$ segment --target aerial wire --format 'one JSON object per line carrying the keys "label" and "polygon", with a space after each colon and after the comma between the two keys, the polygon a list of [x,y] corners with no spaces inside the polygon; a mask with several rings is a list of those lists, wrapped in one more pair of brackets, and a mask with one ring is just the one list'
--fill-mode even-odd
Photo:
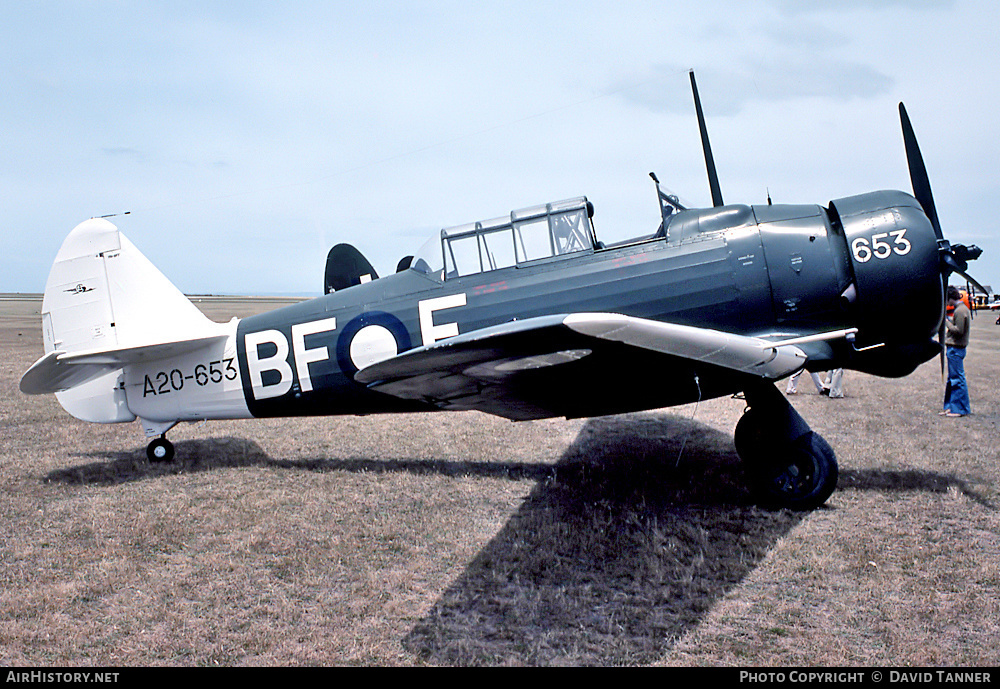
{"label": "aerial wire", "polygon": [[[150,212],[189,205],[204,203],[308,186],[376,167],[461,141],[478,137],[503,129],[512,127],[561,112],[582,106],[632,90],[663,78],[664,74],[657,74],[646,79],[606,90],[586,98],[510,120],[404,151],[305,181],[287,183],[251,191],[241,191],[190,199],[132,210],[125,214]],[[111,217],[124,214],[112,214],[104,217]]]}
{"label": "aerial wire", "polygon": [[697,398],[692,413],[688,430],[685,434],[675,463],[675,470],[679,467],[680,462],[687,443],[693,429],[694,420],[701,402],[702,396],[702,392],[700,386],[700,380],[696,372],[693,377],[693,381],[696,387],[697,393]]}

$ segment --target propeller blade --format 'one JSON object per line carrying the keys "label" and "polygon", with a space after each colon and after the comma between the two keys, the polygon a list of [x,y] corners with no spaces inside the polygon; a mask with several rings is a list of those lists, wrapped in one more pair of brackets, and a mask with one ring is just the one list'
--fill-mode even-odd
{"label": "propeller blade", "polygon": [[967,273],[964,271],[955,271],[964,278],[983,294],[987,295],[989,294],[985,288]]}
{"label": "propeller blade", "polygon": [[709,179],[711,194],[714,207],[720,207],[724,205],[716,168],[709,141],[707,128],[695,79],[694,70],[689,72],[700,132]]}
{"label": "propeller blade", "polygon": [[940,258],[942,265],[942,273],[946,276],[953,272],[961,273],[966,270],[967,270],[968,266],[966,262],[960,260],[952,250],[947,252],[942,252]]}
{"label": "propeller blade", "polygon": [[956,273],[966,279],[966,281],[972,285],[983,294],[988,294],[988,291],[976,280],[967,273],[967,262],[958,258],[952,253],[946,253],[941,255],[941,260],[944,265],[942,272],[945,277],[951,273]]}
{"label": "propeller blade", "polygon": [[939,330],[938,337],[938,341],[941,348],[940,357],[940,363],[942,380],[943,384],[946,380],[946,360],[945,337],[945,321],[943,317]]}
{"label": "propeller blade", "polygon": [[911,124],[904,105],[900,101],[899,109],[905,148],[911,181],[915,197],[923,208],[939,240],[943,239],[943,235],[937,214],[925,165]]}

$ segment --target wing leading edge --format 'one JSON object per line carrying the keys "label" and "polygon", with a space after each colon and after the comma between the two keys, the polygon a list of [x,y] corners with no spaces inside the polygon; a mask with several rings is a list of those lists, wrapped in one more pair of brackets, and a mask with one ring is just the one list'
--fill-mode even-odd
{"label": "wing leading edge", "polygon": [[452,411],[473,409],[516,420],[564,416],[571,417],[594,416],[687,403],[740,391],[749,380],[777,380],[803,367],[808,357],[798,347],[709,329],[660,322],[611,313],[574,313],[533,318],[471,332],[409,351],[360,370],[354,379],[378,391],[406,399],[418,399]]}

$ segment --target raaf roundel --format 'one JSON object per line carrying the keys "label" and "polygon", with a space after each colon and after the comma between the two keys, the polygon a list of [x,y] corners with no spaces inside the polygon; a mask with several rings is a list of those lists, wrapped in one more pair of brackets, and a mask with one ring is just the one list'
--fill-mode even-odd
{"label": "raaf roundel", "polygon": [[830,201],[827,205],[724,205],[695,82],[690,74],[714,206],[688,209],[656,187],[663,221],[655,232],[611,245],[598,240],[591,222],[593,207],[585,197],[519,210],[498,219],[442,230],[389,276],[379,277],[360,253],[348,245],[334,246],[327,264],[323,296],[225,324],[211,322],[106,219],[91,219],[77,226],[62,244],[48,278],[41,312],[45,354],[24,374],[19,387],[27,394],[55,393],[63,407],[76,418],[103,423],[142,421],[151,461],[169,461],[175,453],[165,434],[179,422],[215,419],[475,409],[515,420],[606,415],[676,405],[742,392],[749,407],[736,427],[735,444],[761,502],[804,510],[823,504],[837,485],[835,453],[789,404],[773,383],[801,369],[847,368],[881,376],[902,377],[940,352],[945,283],[951,271],[964,275],[978,248],[950,244],[942,234],[923,162],[903,104],[899,109],[914,195],[882,190]]}

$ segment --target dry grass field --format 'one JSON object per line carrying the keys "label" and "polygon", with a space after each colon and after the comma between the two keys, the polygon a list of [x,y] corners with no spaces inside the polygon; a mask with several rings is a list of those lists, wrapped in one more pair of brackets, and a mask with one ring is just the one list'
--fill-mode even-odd
{"label": "dry grass field", "polygon": [[[823,509],[804,514],[760,509],[750,503],[731,435],[744,403],[729,399],[623,417],[514,423],[475,413],[246,421],[184,425],[170,432],[179,456],[172,466],[149,465],[139,425],[90,426],[65,415],[53,396],[26,397],[17,390],[19,377],[42,352],[37,301],[0,301],[0,665],[483,665],[1000,666],[1000,328],[988,314],[976,318],[967,362],[974,414],[961,420],[938,417],[941,385],[937,361],[900,381],[846,373],[844,400],[822,398],[803,380],[795,406],[839,453],[841,485]],[[202,304],[216,321],[274,306],[235,300]]]}

